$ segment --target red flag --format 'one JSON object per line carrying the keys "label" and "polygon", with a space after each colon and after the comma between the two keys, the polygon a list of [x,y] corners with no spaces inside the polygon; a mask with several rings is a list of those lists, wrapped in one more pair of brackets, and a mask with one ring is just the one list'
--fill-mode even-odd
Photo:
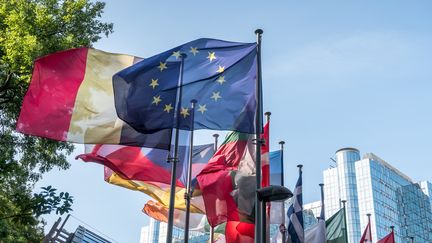
{"label": "red flag", "polygon": [[[233,195],[235,179],[236,174],[241,161],[248,152],[248,144],[251,144],[252,139],[252,135],[243,134],[234,132],[228,135],[224,142],[217,151],[204,169],[200,173],[197,177],[198,183],[203,196],[208,220],[210,225],[214,227],[217,225],[227,221],[239,221],[240,219],[238,207]],[[237,200],[242,197],[237,191]],[[253,185],[253,194],[255,187]]]}
{"label": "red flag", "polygon": [[[211,226],[215,226],[227,221],[226,236],[227,242],[247,242],[254,239],[254,208],[256,184],[255,146],[253,143],[253,136],[245,134],[235,133],[231,133],[212,158],[209,163],[197,177],[200,189],[203,195],[208,220]],[[263,157],[262,160],[262,186],[269,186],[269,168],[268,157],[269,145],[268,132],[269,125],[264,126],[264,134],[260,137],[267,140],[261,149]]]}
{"label": "red flag", "polygon": [[261,148],[262,170],[262,187],[266,187],[270,185],[270,177],[269,158],[269,147],[270,149],[269,140],[269,123],[268,121],[264,127],[264,130],[262,136],[262,137],[265,141],[263,146]]}
{"label": "red flag", "polygon": [[225,233],[226,243],[253,243],[254,241],[254,224],[236,221],[228,221],[226,225],[226,229]]}
{"label": "red flag", "polygon": [[369,222],[366,227],[362,237],[360,241],[360,243],[371,243],[372,241],[372,235],[370,222]]}
{"label": "red flag", "polygon": [[[129,180],[135,180],[149,182],[156,182],[170,185],[171,181],[171,170],[170,166],[166,161],[169,151],[155,148],[154,149],[120,145],[96,144],[91,150],[84,154],[76,156],[86,162],[95,162],[107,166],[123,178]],[[208,144],[204,145],[198,145],[193,147],[192,173],[192,179],[204,168],[214,152],[213,144]],[[188,157],[187,152],[189,148],[186,146],[179,146],[179,167],[184,169],[177,172],[177,177],[176,186],[181,187],[185,187],[186,181],[186,166]]]}
{"label": "red flag", "polygon": [[395,243],[394,234],[394,232],[393,229],[391,233],[390,233],[382,239],[377,242],[378,243]]}

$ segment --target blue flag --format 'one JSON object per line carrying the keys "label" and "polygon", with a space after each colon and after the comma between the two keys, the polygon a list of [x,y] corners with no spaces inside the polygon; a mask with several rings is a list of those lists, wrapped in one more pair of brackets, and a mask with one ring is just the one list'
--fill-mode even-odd
{"label": "blue flag", "polygon": [[[209,39],[198,39],[164,52],[140,62],[115,74],[113,78],[114,93],[116,110],[119,117],[139,132],[146,133],[172,128],[191,130],[191,112],[190,103],[192,99],[197,100],[194,121],[194,129],[232,130],[247,133],[255,133],[256,83],[256,43],[240,43]],[[185,54],[183,80],[180,84],[181,54]],[[179,100],[180,87],[182,87],[182,99]]]}
{"label": "blue flag", "polygon": [[270,185],[278,185],[282,186],[283,185],[282,176],[283,172],[282,163],[282,157],[281,152],[282,151],[278,150],[277,151],[273,151],[269,153],[269,157],[270,177]]}
{"label": "blue flag", "polygon": [[288,209],[287,215],[288,217],[288,225],[287,229],[288,233],[288,237],[287,242],[290,243],[304,243],[304,231],[303,212],[302,189],[302,173],[300,169],[299,177],[297,181],[294,193],[291,203],[292,203]]}

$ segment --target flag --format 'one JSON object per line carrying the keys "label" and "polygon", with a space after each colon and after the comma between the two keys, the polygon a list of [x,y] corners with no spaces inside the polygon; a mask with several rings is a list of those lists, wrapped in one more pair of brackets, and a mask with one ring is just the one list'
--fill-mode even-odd
{"label": "flag", "polygon": [[[159,221],[167,223],[168,221],[168,215],[169,207],[166,206],[158,202],[153,201],[149,200],[145,205],[142,211],[149,216]],[[205,232],[204,231],[205,224],[201,221],[206,221],[205,214],[199,213],[195,213],[191,212],[189,216],[189,223],[190,230]],[[184,229],[185,227],[185,223],[186,215],[185,211],[176,209],[174,211],[174,224],[176,227]]]}
{"label": "flag", "polygon": [[[169,151],[161,149],[118,145],[110,145],[98,144],[93,147],[90,152],[76,156],[86,162],[94,162],[99,163],[108,167],[124,179],[141,181],[146,182],[153,182],[164,183],[170,185],[171,181],[171,164],[166,162],[169,155]],[[193,147],[192,168],[192,178],[194,178],[205,166],[214,153],[214,148],[213,144],[208,144],[204,145],[198,145]],[[189,147],[183,145],[178,147],[179,155],[178,169],[176,177],[177,179],[176,185],[180,187],[185,187],[186,183],[187,168],[187,164],[189,152]]]}
{"label": "flag", "polygon": [[253,243],[254,241],[254,230],[255,228],[253,223],[249,223],[236,221],[228,221],[226,224],[226,229],[225,233],[226,243]]}
{"label": "flag", "polygon": [[394,233],[393,229],[388,235],[381,239],[382,240],[377,241],[377,243],[395,243]]}
{"label": "flag", "polygon": [[[144,193],[156,200],[164,206],[169,207],[170,189],[170,184],[150,182],[146,182],[134,180],[130,180],[124,179],[120,176],[105,166],[105,181],[111,184],[123,187],[128,189],[133,190],[139,191]],[[176,186],[175,193],[175,203],[174,208],[185,211],[186,207],[184,196],[186,189],[183,187]],[[201,196],[192,195],[191,204],[190,209],[192,213],[205,213],[205,209],[203,199]]]}
{"label": "flag", "polygon": [[[207,217],[210,225],[214,227],[222,223],[229,221],[249,220],[249,222],[253,222],[253,217],[252,213],[254,204],[255,192],[255,161],[252,159],[254,155],[252,140],[253,136],[243,133],[233,132],[228,135],[204,169],[197,175],[198,184],[203,196]],[[245,176],[236,177],[241,174]]]}
{"label": "flag", "polygon": [[318,221],[318,223],[313,226],[305,231],[304,233],[305,237],[305,241],[303,242],[312,243],[326,243],[326,231],[325,220],[320,218]]}
{"label": "flag", "polygon": [[39,58],[35,61],[31,82],[23,101],[21,111],[17,123],[16,130],[21,133],[63,141],[91,144],[101,143],[110,144],[120,144],[164,148],[169,149],[171,130],[165,130],[158,132],[152,136],[139,133],[118,118],[115,109],[112,82],[112,75],[121,70],[143,59],[134,56],[122,54],[115,54],[89,48],[78,48],[59,52]]}
{"label": "flag", "polygon": [[321,187],[321,211],[320,216],[318,219],[318,223],[308,229],[304,232],[305,238],[305,242],[308,243],[326,243],[326,224],[324,216],[324,208],[323,187]]}
{"label": "flag", "polygon": [[282,158],[282,154],[281,150],[277,150],[279,151],[273,151],[269,153],[269,164],[270,184],[273,185],[278,185],[283,186],[283,180],[282,182],[283,177]]}
{"label": "flag", "polygon": [[346,224],[345,213],[345,208],[342,208],[327,220],[326,221],[326,233],[327,243],[348,243]]}
{"label": "flag", "polygon": [[[267,122],[264,126],[263,129],[263,133],[261,134],[261,138],[264,142],[261,146],[261,176],[262,174],[261,181],[261,187],[268,187],[270,184],[270,179],[269,152],[270,144],[269,135],[270,131],[269,127],[270,125],[270,121],[269,118]],[[266,218],[266,230],[268,237],[270,233],[270,223],[271,203],[267,201],[266,206],[265,216]]]}
{"label": "flag", "polygon": [[[162,222],[168,222],[168,214],[169,208],[157,202],[150,200],[145,205],[142,211],[150,217]],[[210,226],[207,221],[205,214],[199,213],[190,213],[190,221],[189,230],[193,231],[204,232],[210,232]],[[174,224],[176,227],[184,229],[185,227],[185,220],[186,214],[184,210],[180,210],[176,209],[174,212]],[[225,233],[225,224],[220,224],[214,228],[214,233],[222,234]]]}
{"label": "flag", "polygon": [[369,221],[366,227],[361,239],[360,238],[360,243],[372,243],[372,235],[370,221]]}
{"label": "flag", "polygon": [[263,129],[263,133],[261,137],[264,139],[264,143],[261,147],[261,151],[262,171],[262,187],[266,187],[270,185],[270,175],[269,154],[269,150],[270,146],[269,141],[269,135],[270,129],[269,131],[270,122],[268,121],[265,125]]}
{"label": "flag", "polygon": [[[185,130],[190,130],[191,120],[190,103],[192,99],[197,100],[194,122],[194,129],[231,130],[248,133],[255,133],[256,85],[256,71],[257,67],[256,54],[256,43],[240,43],[211,39],[197,39],[144,60],[113,75],[113,81],[116,111],[120,118],[138,131],[145,133],[178,127]],[[183,79],[180,80],[181,54],[188,55],[184,60]],[[180,89],[183,93],[180,101]]]}
{"label": "flag", "polygon": [[287,215],[288,219],[287,234],[287,242],[292,243],[304,243],[304,232],[303,213],[302,190],[302,172],[300,168],[299,173],[299,177],[296,184],[292,199],[292,203],[288,209]]}
{"label": "flag", "polygon": [[[276,151],[273,151],[269,153],[269,167],[270,181],[270,185],[278,185],[282,186],[283,185],[282,180],[282,170],[281,166],[282,162],[281,159],[282,159],[280,150]],[[285,213],[284,206],[284,202],[272,202],[271,204],[270,215],[270,223],[272,224],[276,224],[280,225],[285,223],[284,220],[283,214]]]}

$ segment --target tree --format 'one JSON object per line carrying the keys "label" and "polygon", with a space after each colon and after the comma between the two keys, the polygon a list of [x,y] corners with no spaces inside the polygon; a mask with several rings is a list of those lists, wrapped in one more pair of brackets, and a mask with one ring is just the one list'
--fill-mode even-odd
{"label": "tree", "polygon": [[[38,206],[47,205],[49,197],[44,198],[41,194],[31,194],[35,183],[40,180],[43,174],[54,168],[66,169],[70,166],[66,158],[75,148],[72,144],[19,134],[15,132],[15,126],[23,97],[27,89],[31,75],[34,58],[61,50],[84,46],[90,46],[104,35],[107,36],[112,33],[113,25],[99,20],[106,4],[87,0],[0,0],[0,146],[0,241],[27,242],[39,242],[42,236],[42,230],[40,214],[43,210],[38,212]],[[19,217],[8,217],[14,215],[22,215]],[[62,198],[67,194],[63,193],[60,197]]]}

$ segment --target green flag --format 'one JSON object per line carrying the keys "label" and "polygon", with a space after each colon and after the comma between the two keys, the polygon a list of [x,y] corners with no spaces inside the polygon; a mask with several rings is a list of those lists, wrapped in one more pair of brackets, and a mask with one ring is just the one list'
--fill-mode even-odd
{"label": "green flag", "polygon": [[348,243],[345,215],[345,208],[342,208],[336,213],[326,221],[326,233],[327,243]]}

